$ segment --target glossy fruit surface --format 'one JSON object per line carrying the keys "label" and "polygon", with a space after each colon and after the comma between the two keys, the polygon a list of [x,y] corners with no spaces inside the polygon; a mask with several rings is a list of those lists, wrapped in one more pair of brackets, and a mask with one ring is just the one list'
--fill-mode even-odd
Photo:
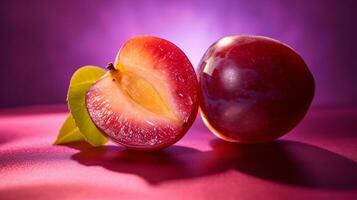
{"label": "glossy fruit surface", "polygon": [[257,36],[230,36],[221,39],[214,43],[206,52],[199,65],[200,101],[201,114],[205,123],[214,134],[227,141],[247,143],[264,142],[273,140],[285,134],[297,125],[304,117],[312,101],[314,94],[314,79],[303,59],[291,48],[280,42],[269,38]]}
{"label": "glossy fruit surface", "polygon": [[146,150],[154,150],[166,147],[176,142],[185,134],[192,124],[197,114],[198,106],[198,82],[193,68],[187,57],[180,49],[170,42],[156,37],[138,37],[129,40],[123,46],[117,56],[114,65],[109,65],[109,71],[90,88],[86,96],[86,105],[91,118],[98,128],[113,141],[133,149]]}

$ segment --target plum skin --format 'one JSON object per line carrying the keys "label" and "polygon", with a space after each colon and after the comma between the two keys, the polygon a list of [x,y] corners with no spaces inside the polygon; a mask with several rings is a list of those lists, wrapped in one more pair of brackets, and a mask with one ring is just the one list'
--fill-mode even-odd
{"label": "plum skin", "polygon": [[224,140],[232,142],[248,143],[269,142],[285,134],[295,127],[303,118],[307,112],[314,96],[315,86],[313,77],[303,59],[293,49],[282,43],[267,37],[255,36],[228,36],[219,40],[209,47],[202,59],[198,67],[199,89],[199,98],[201,115],[205,124],[215,135]]}

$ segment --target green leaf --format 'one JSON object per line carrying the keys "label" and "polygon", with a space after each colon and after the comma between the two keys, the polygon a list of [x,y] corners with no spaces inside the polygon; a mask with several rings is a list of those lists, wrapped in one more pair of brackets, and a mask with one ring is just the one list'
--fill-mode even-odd
{"label": "green leaf", "polygon": [[61,144],[69,143],[79,141],[84,141],[85,139],[83,135],[81,133],[76,125],[74,120],[71,114],[66,118],[66,119],[62,126],[55,142],[53,143],[58,145]]}
{"label": "green leaf", "polygon": [[85,66],[78,69],[73,75],[70,82],[67,99],[69,108],[74,119],[75,123],[84,137],[87,142],[94,146],[99,146],[105,144],[107,140],[98,129],[92,121],[86,107],[85,98],[87,92],[92,84],[93,84],[101,77],[105,74],[105,71],[101,68],[93,66]]}

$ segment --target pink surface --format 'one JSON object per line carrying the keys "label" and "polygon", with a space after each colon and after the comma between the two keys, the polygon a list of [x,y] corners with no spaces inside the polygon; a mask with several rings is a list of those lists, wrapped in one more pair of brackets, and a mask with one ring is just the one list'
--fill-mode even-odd
{"label": "pink surface", "polygon": [[54,111],[53,107],[37,107],[0,111],[0,199],[169,199],[357,199],[357,107],[343,108],[314,108],[297,128],[277,142],[270,144],[250,146],[229,144],[218,140],[206,129],[199,118],[191,129],[181,141],[162,152],[152,153],[137,153],[128,151],[111,143],[104,147],[94,148],[79,143],[66,146],[53,146],[52,144],[67,113]]}

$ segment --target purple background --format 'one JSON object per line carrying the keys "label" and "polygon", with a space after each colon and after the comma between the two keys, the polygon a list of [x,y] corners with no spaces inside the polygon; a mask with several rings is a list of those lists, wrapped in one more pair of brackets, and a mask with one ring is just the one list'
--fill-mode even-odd
{"label": "purple background", "polygon": [[236,34],[257,34],[272,37],[287,43],[298,51],[306,61],[315,77],[317,88],[314,105],[352,104],[357,102],[357,77],[356,54],[357,36],[356,15],[357,1],[349,0],[340,1],[324,0],[296,0],[288,1],[284,0],[262,1],[253,0],[239,1],[230,0],[210,1],[185,1],[181,0],[169,1],[164,0],[160,1],[66,1],[39,1],[6,0],[0,2],[0,43],[1,47],[0,58],[0,107],[41,104],[64,103],[68,85],[71,75],[78,67],[89,64],[103,66],[112,61],[119,48],[128,38],[138,35],[152,35],[166,38],[181,47],[195,66],[209,45],[222,36]]}

